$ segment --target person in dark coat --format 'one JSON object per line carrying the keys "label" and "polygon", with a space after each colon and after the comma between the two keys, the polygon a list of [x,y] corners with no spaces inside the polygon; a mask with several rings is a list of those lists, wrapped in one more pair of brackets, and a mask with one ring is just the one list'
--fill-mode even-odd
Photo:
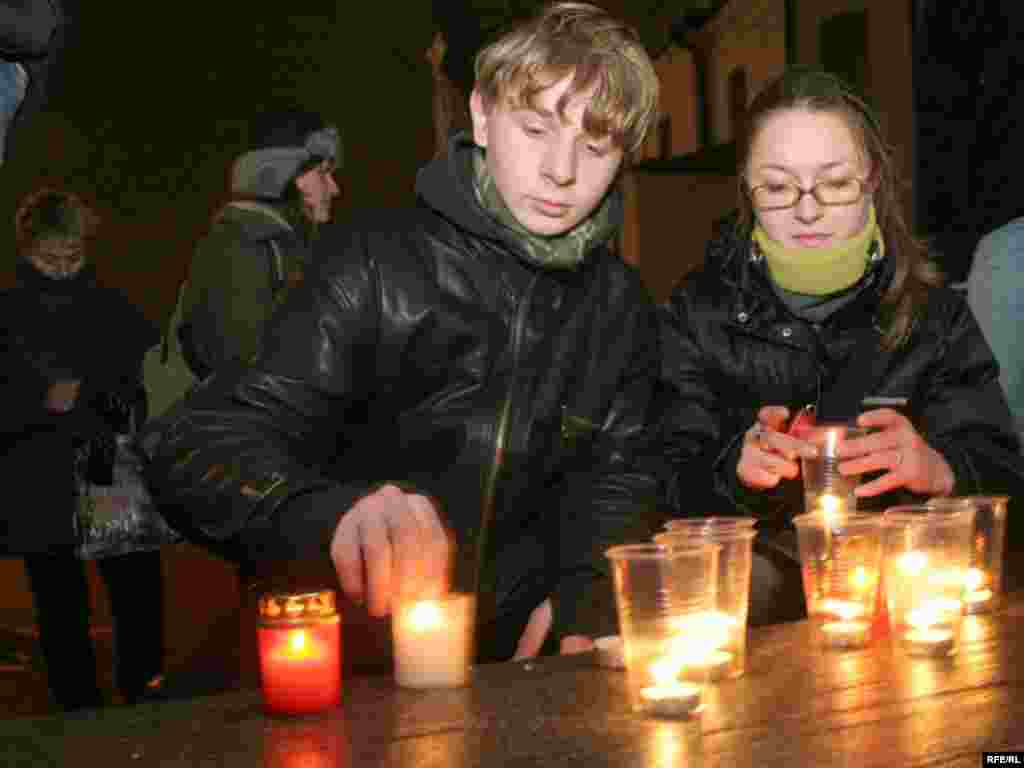
{"label": "person in dark coat", "polygon": [[[798,410],[812,404],[822,418],[845,397],[857,424],[870,429],[868,436],[844,441],[842,474],[867,473],[856,491],[860,506],[879,509],[900,500],[973,494],[1019,493],[1023,474],[1016,432],[998,381],[998,366],[962,294],[940,286],[940,275],[902,220],[893,165],[877,122],[865,103],[836,77],[822,72],[791,71],[767,86],[751,105],[748,136],[741,152],[739,214],[722,226],[708,248],[705,264],[677,285],[665,309],[664,376],[675,396],[665,421],[668,452],[674,466],[668,495],[678,515],[741,514],[760,518],[751,599],[751,622],[764,623],[802,617],[804,606],[792,518],[803,511],[799,459],[814,447],[786,432]],[[861,408],[862,400],[873,397],[907,406]]]}
{"label": "person in dark coat", "polygon": [[605,547],[650,534],[643,511],[655,502],[658,478],[647,464],[649,408],[660,362],[655,310],[637,274],[609,249],[622,215],[617,181],[625,156],[640,145],[656,113],[658,86],[652,65],[634,32],[589,3],[556,3],[481,51],[471,103],[473,136],[461,135],[418,175],[416,207],[355,217],[342,226],[324,225],[314,247],[315,270],[272,317],[257,361],[240,371],[219,371],[141,440],[150,462],[148,476],[168,515],[194,539],[256,559],[321,560],[334,568],[345,593],[375,616],[386,615],[399,595],[444,589],[452,531],[457,567],[466,554],[480,569],[460,587],[479,591],[480,658],[494,659],[589,647],[589,638],[615,625]]}
{"label": "person in dark coat", "polygon": [[[116,436],[130,432],[131,422],[145,415],[139,370],[145,349],[155,341],[156,330],[122,294],[99,285],[91,258],[97,222],[92,210],[73,194],[44,189],[27,196],[16,212],[17,285],[0,295],[0,366],[5,380],[2,407],[3,477],[18,492],[0,510],[0,553],[23,558],[34,598],[39,635],[51,690],[58,705],[67,710],[99,706],[103,701],[97,684],[95,656],[89,633],[89,594],[83,563],[75,554],[76,471],[99,483],[110,473]],[[110,596],[115,628],[116,682],[126,701],[137,699],[162,668],[162,582],[159,553],[147,552],[99,559],[98,566]]]}

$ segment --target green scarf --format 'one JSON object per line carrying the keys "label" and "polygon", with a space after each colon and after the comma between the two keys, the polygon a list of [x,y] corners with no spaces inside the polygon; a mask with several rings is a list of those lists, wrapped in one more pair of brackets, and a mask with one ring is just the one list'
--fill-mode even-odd
{"label": "green scarf", "polygon": [[524,250],[527,261],[543,269],[574,269],[580,265],[591,248],[610,239],[615,230],[612,214],[612,195],[606,195],[602,203],[592,214],[566,233],[550,236],[538,235],[527,230],[515,217],[502,198],[487,165],[483,150],[477,148],[473,150],[474,184],[478,202],[498,223],[515,233]]}
{"label": "green scarf", "polygon": [[753,239],[765,258],[772,280],[783,289],[794,293],[813,296],[826,296],[846,290],[863,277],[871,260],[871,247],[874,242],[878,242],[878,258],[884,256],[884,244],[872,204],[868,220],[862,231],[853,237],[829,247],[821,248],[788,247],[770,238],[760,225],[755,226]]}

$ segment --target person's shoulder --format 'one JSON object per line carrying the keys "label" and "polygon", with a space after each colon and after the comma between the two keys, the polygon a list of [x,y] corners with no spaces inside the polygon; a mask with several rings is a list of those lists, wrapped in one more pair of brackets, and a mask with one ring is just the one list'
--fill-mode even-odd
{"label": "person's shoulder", "polygon": [[713,242],[708,247],[704,260],[680,277],[672,288],[669,299],[669,305],[685,304],[694,308],[699,307],[706,309],[717,306],[734,296],[739,277],[734,273],[743,266],[738,263],[739,255],[736,251],[717,247]]}
{"label": "person's shoulder", "polygon": [[975,251],[976,255],[986,259],[991,263],[1002,264],[1014,267],[1014,271],[1019,271],[1024,275],[1024,263],[1020,260],[1024,251],[1024,216],[1010,220],[1005,224],[989,232],[981,238]]}
{"label": "person's shoulder", "polygon": [[328,275],[357,268],[382,268],[393,267],[399,270],[411,270],[417,261],[422,261],[427,242],[425,213],[413,207],[397,207],[388,209],[364,209],[350,212],[343,218],[321,225],[312,244],[313,262],[322,273]]}
{"label": "person's shoulder", "polygon": [[942,336],[947,336],[956,328],[966,323],[974,323],[973,315],[970,310],[967,295],[963,288],[956,286],[942,285],[928,288],[921,318],[924,327],[928,332]]}

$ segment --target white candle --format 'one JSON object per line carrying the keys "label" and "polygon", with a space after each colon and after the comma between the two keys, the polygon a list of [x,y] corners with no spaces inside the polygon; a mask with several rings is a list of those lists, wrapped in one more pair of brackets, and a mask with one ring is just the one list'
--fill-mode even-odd
{"label": "white candle", "polygon": [[819,604],[819,612],[844,620],[851,620],[863,616],[866,612],[864,606],[857,602],[832,598],[827,598]]}
{"label": "white candle", "polygon": [[827,648],[844,649],[859,648],[868,644],[870,624],[864,621],[835,621],[822,624],[823,641]]}
{"label": "white candle", "polygon": [[964,609],[966,614],[973,614],[985,612],[991,610],[991,604],[993,596],[992,590],[987,588],[988,578],[986,573],[978,568],[969,568],[964,579],[966,588]]}
{"label": "white candle", "polygon": [[945,656],[949,654],[953,647],[954,636],[952,630],[944,628],[927,627],[911,629],[903,636],[907,651],[913,655],[938,656]]}
{"label": "white candle", "polygon": [[694,683],[679,680],[678,676],[683,668],[683,662],[678,656],[670,654],[659,658],[649,665],[648,670],[652,685],[641,688],[639,693],[641,707],[644,712],[663,717],[680,717],[690,715],[700,710],[702,699],[702,687]]}
{"label": "white candle", "polygon": [[425,600],[400,604],[392,620],[392,631],[396,682],[399,686],[414,688],[438,688],[463,686],[469,682],[472,657],[472,642],[475,614],[473,596],[468,594],[453,594],[437,600]]}
{"label": "white candle", "polygon": [[701,688],[695,684],[676,680],[672,680],[647,687],[641,689],[640,694],[645,712],[659,717],[684,717],[699,711],[701,704]]}
{"label": "white candle", "polygon": [[952,623],[959,620],[963,605],[960,601],[950,598],[933,598],[907,613],[905,623],[911,627],[903,636],[904,644],[911,655],[941,656],[949,655],[954,646],[954,633],[951,627]]}

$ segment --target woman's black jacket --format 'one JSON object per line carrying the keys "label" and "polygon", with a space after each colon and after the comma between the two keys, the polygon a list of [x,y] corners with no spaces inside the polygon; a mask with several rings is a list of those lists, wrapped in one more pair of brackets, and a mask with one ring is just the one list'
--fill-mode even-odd
{"label": "woman's black jacket", "polygon": [[[908,414],[925,440],[944,456],[955,474],[955,495],[1021,493],[1024,470],[1008,407],[998,383],[998,366],[962,294],[946,288],[934,288],[908,342],[891,352],[879,345],[849,361],[861,337],[881,337],[883,291],[892,276],[891,253],[871,268],[857,289],[857,296],[818,326],[791,313],[772,287],[761,257],[730,222],[722,227],[709,246],[703,267],[687,276],[676,288],[663,311],[664,375],[675,397],[665,419],[666,452],[672,463],[669,500],[677,515],[752,514],[762,519],[761,529],[784,528],[792,517],[802,511],[801,480],[783,481],[769,492],[751,492],[740,485],[735,474],[745,431],[753,425],[760,406],[784,405],[794,412],[853,376],[863,382],[863,395],[908,398]],[[883,507],[905,498],[888,493],[869,504]]]}

